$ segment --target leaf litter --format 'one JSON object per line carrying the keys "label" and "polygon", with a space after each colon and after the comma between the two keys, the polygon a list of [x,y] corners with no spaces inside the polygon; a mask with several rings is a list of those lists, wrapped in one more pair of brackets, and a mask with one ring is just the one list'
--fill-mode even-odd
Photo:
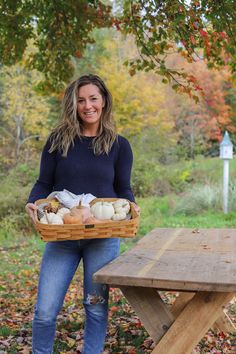
{"label": "leaf litter", "polygon": [[[0,354],[13,354],[17,353],[26,354],[32,353],[31,349],[32,341],[32,329],[31,325],[36,298],[38,273],[42,250],[31,244],[31,247],[5,250],[1,251],[6,265],[1,273],[0,286],[1,296],[0,309],[1,313],[0,346]],[[110,288],[109,323],[105,345],[104,354],[138,354],[151,353],[154,348],[154,343],[144,328],[142,323],[118,288]],[[84,328],[84,313],[82,301],[83,294],[81,269],[79,268],[75,275],[67,293],[63,307],[58,317],[54,350],[54,354],[80,354],[82,348]],[[236,334],[222,332],[210,329],[198,344],[191,354],[236,354]],[[227,314],[234,325],[236,325],[236,297],[226,307]],[[169,305],[173,304],[178,294],[174,292],[160,292],[163,301]]]}

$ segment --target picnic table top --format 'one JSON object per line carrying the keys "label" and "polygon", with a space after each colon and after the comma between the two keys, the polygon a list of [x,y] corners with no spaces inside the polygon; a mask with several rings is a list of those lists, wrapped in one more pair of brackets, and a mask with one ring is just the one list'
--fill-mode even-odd
{"label": "picnic table top", "polygon": [[144,237],[131,249],[122,254],[117,258],[94,274],[94,281],[110,284],[114,286],[139,286],[182,291],[203,291],[232,292],[236,292],[236,229],[201,229],[179,228],[156,228]]}

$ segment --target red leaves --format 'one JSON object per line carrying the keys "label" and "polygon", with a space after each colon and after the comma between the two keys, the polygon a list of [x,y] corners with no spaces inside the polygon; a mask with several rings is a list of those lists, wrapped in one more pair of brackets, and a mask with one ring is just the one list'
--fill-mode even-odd
{"label": "red leaves", "polygon": [[208,36],[208,34],[205,30],[201,29],[200,28],[199,32],[201,36],[207,38]]}
{"label": "red leaves", "polygon": [[115,29],[119,31],[121,30],[121,26],[122,22],[118,19],[113,18],[112,23],[113,27],[117,28]]}
{"label": "red leaves", "polygon": [[82,52],[79,50],[78,49],[75,53],[75,57],[80,58],[82,57]]}
{"label": "red leaves", "polygon": [[219,32],[219,36],[220,35],[222,39],[227,39],[228,37],[226,33],[224,32]]}
{"label": "red leaves", "polygon": [[[27,255],[25,251],[19,250],[18,252],[10,251],[4,254],[7,266],[12,264],[16,272],[5,273],[2,278],[1,289],[3,294],[1,302],[1,323],[2,327],[0,339],[0,352],[7,353],[15,352],[25,354],[31,353],[31,323],[33,312],[33,308],[36,298],[37,272],[42,254],[31,246]],[[110,305],[108,335],[106,338],[104,354],[124,354],[152,353],[155,345],[152,340],[148,335],[139,319],[120,291],[115,288],[110,288]],[[83,292],[82,281],[82,275],[78,272],[67,293],[65,302],[63,308],[58,317],[56,339],[56,349],[55,353],[68,354],[77,354],[81,353],[83,338],[84,311],[82,303]],[[223,354],[235,353],[233,338],[234,337],[222,332],[217,333],[209,331],[195,348],[194,353],[199,354],[204,352],[215,354]],[[176,293],[172,292],[161,292],[162,299],[170,305],[175,301]],[[231,319],[235,322],[235,313],[233,309],[236,303],[233,301],[229,308]],[[25,260],[30,258],[31,264],[30,268],[25,268]]]}
{"label": "red leaves", "polygon": [[192,44],[196,45],[197,43],[194,36],[192,35],[190,35],[190,40]]}

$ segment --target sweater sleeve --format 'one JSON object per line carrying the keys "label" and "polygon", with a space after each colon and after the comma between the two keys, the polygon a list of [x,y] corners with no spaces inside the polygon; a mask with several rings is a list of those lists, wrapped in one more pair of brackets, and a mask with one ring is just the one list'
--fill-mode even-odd
{"label": "sweater sleeve", "polygon": [[53,191],[54,181],[54,177],[56,165],[56,152],[50,153],[48,151],[50,147],[50,144],[48,140],[44,147],[42,152],[40,166],[40,171],[39,176],[30,193],[28,200],[28,202],[33,203],[38,199],[45,198]]}
{"label": "sweater sleeve", "polygon": [[135,201],[131,188],[130,181],[131,177],[131,173],[133,160],[133,156],[130,144],[129,143],[124,137],[119,137],[119,144],[118,155],[115,166],[115,180],[114,187],[117,194],[119,198],[125,198],[133,202]]}

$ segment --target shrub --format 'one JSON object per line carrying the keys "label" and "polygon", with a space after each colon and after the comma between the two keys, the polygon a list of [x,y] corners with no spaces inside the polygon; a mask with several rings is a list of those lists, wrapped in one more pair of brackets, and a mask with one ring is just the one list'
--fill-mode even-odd
{"label": "shrub", "polygon": [[222,193],[219,187],[215,185],[199,185],[201,186],[196,186],[192,189],[187,192],[180,198],[175,207],[173,213],[175,214],[196,215],[208,210],[212,209],[213,210],[220,210],[221,206],[221,197]]}
{"label": "shrub", "polygon": [[1,202],[0,207],[0,214],[1,218],[10,215],[15,215],[20,213],[24,211],[24,207],[27,200],[28,195],[36,178],[38,171],[34,166],[29,166],[25,164],[19,164],[10,170],[6,175],[2,177],[1,184],[0,198]]}
{"label": "shrub", "polygon": [[140,158],[135,160],[134,167],[132,175],[132,190],[135,196],[138,197],[142,197],[152,195],[154,192],[154,182],[158,175],[158,168],[157,164],[152,162],[145,159]]}

